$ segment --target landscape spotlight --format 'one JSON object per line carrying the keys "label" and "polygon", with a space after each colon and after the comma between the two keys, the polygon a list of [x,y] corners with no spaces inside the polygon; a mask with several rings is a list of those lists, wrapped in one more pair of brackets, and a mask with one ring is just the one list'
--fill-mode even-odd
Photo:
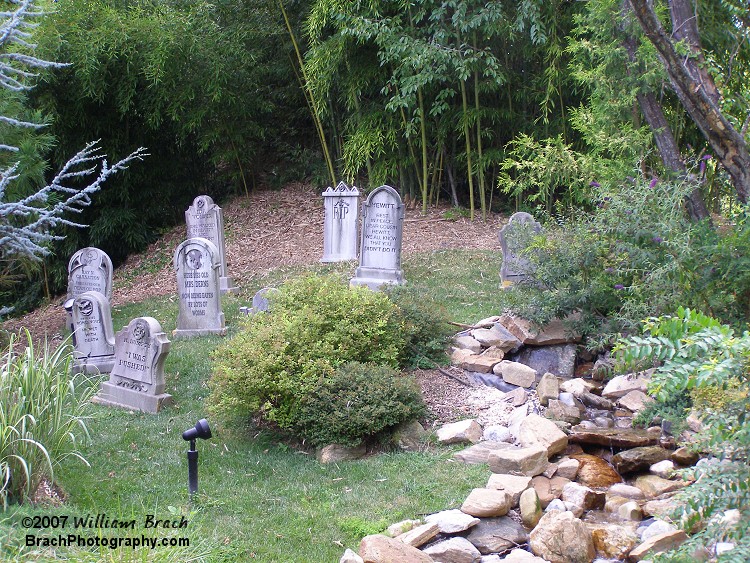
{"label": "landscape spotlight", "polygon": [[188,487],[191,500],[193,496],[198,490],[198,467],[197,463],[198,457],[195,440],[198,438],[203,439],[211,438],[212,434],[207,419],[200,419],[193,428],[186,430],[182,435],[183,440],[191,442],[187,453],[188,465]]}

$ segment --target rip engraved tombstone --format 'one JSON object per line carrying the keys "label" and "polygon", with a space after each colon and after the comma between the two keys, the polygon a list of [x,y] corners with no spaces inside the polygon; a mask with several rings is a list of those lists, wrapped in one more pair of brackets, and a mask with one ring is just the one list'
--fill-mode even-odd
{"label": "rip engraved tombstone", "polygon": [[179,300],[179,310],[176,329],[172,332],[174,338],[187,338],[215,334],[226,335],[225,318],[221,306],[219,287],[219,254],[215,245],[209,240],[199,237],[189,239],[180,244],[175,251],[173,264],[176,271]]}
{"label": "rip engraved tombstone", "polygon": [[390,186],[384,185],[374,190],[364,203],[362,212],[363,222],[361,238],[359,266],[350,282],[352,286],[365,285],[376,291],[385,284],[403,285],[405,281],[401,267],[401,255],[404,212],[404,206],[397,191]]}
{"label": "rip engraved tombstone", "polygon": [[533,275],[535,266],[522,254],[535,236],[541,232],[541,224],[535,221],[532,215],[524,212],[517,212],[511,216],[508,223],[502,228],[498,234],[503,256],[500,274],[502,287],[509,287],[517,283],[528,281]]}
{"label": "rip engraved tombstone", "polygon": [[96,291],[105,296],[110,301],[112,297],[112,276],[113,268],[111,259],[106,253],[96,247],[86,247],[74,253],[69,260],[68,269],[68,276],[67,295],[65,303],[67,314],[66,325],[72,333],[76,329],[73,325],[72,302],[77,296],[90,291]]}
{"label": "rip engraved tombstone", "polygon": [[324,248],[321,262],[332,262],[353,260],[357,258],[359,206],[359,190],[354,186],[349,188],[344,182],[340,182],[335,189],[328,187],[323,193],[325,213],[324,226]]}
{"label": "rip engraved tombstone", "polygon": [[225,245],[223,210],[215,204],[211,197],[206,195],[202,195],[195,198],[192,205],[185,212],[187,232],[187,238],[205,238],[214,243],[218,251],[220,266],[220,293],[235,292],[240,290],[232,285],[232,281],[227,272]]}
{"label": "rip engraved tombstone", "polygon": [[115,335],[115,362],[108,381],[102,382],[99,393],[91,400],[98,404],[142,411],[149,413],[157,413],[162,407],[172,402],[171,395],[164,393],[166,386],[164,372],[164,364],[171,344],[158,321],[151,317],[137,317]]}
{"label": "rip engraved tombstone", "polygon": [[74,373],[84,372],[89,374],[104,373],[110,373],[115,363],[115,339],[111,316],[110,304],[107,298],[97,291],[89,291],[79,295],[73,300],[72,311],[73,329],[72,334],[74,348],[72,369]]}

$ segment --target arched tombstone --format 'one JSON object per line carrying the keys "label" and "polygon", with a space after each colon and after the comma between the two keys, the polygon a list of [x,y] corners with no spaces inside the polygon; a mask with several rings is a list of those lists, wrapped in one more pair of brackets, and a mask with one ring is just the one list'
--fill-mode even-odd
{"label": "arched tombstone", "polygon": [[219,283],[220,266],[218,249],[210,240],[198,237],[189,239],[180,244],[175,251],[173,263],[176,273],[179,298],[179,310],[176,328],[172,335],[176,338],[185,338],[215,334],[226,335],[225,318],[221,306]]}
{"label": "arched tombstone", "polygon": [[151,413],[156,413],[165,405],[171,403],[171,395],[164,393],[166,387],[164,371],[164,364],[171,344],[158,321],[151,317],[137,317],[115,335],[115,362],[108,381],[102,382],[99,392],[92,400],[98,404],[113,406]]}
{"label": "arched tombstone", "polygon": [[325,214],[324,223],[324,247],[321,262],[333,262],[353,260],[357,258],[359,211],[359,190],[355,187],[349,188],[344,182],[340,182],[335,189],[328,187],[323,193]]}
{"label": "arched tombstone", "polygon": [[113,268],[111,258],[103,251],[94,247],[85,247],[75,252],[70,258],[67,271],[68,272],[67,296],[64,306],[67,313],[67,325],[72,334],[74,330],[72,310],[73,300],[78,296],[86,292],[95,291],[105,296],[109,302],[112,298],[112,288]]}
{"label": "arched tombstone", "polygon": [[196,197],[185,213],[187,232],[187,238],[204,238],[213,242],[217,249],[220,266],[220,283],[219,288],[222,293],[238,291],[228,274],[226,260],[223,210],[207,195],[201,195]]}
{"label": "arched tombstone", "polygon": [[534,273],[534,267],[523,254],[530,244],[534,236],[541,232],[541,224],[535,221],[532,215],[524,212],[517,212],[511,216],[508,223],[499,231],[498,236],[501,246],[503,257],[500,272],[502,287],[509,287],[514,284],[525,282],[532,278]]}
{"label": "arched tombstone", "polygon": [[401,266],[401,257],[403,226],[405,212],[404,206],[398,193],[394,188],[384,185],[371,192],[363,205],[362,216],[362,228],[359,266],[355,273],[355,277],[350,280],[350,285],[355,286],[365,285],[376,291],[385,284],[401,285],[405,283]]}
{"label": "arched tombstone", "polygon": [[270,307],[270,303],[274,296],[281,292],[277,289],[272,287],[267,287],[261,289],[255,293],[252,302],[252,307],[241,307],[240,312],[246,315],[250,315],[251,316],[260,313],[264,313],[268,311]]}
{"label": "arched tombstone", "polygon": [[96,291],[89,291],[79,295],[73,300],[72,311],[74,355],[73,368],[74,373],[110,373],[114,365],[115,340],[109,300],[103,295]]}

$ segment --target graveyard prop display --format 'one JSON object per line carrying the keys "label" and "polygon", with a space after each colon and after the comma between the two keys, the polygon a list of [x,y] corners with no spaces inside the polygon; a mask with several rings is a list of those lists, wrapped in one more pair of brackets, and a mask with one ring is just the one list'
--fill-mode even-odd
{"label": "graveyard prop display", "polygon": [[364,203],[362,212],[363,222],[361,238],[359,266],[350,282],[352,286],[364,285],[376,291],[385,284],[394,284],[401,285],[405,283],[401,266],[401,254],[404,213],[404,206],[397,191],[390,186],[384,185],[374,190]]}
{"label": "graveyard prop display", "polygon": [[514,284],[527,281],[533,276],[534,270],[533,265],[521,254],[529,245],[534,236],[541,232],[541,224],[535,221],[532,215],[524,212],[518,212],[511,216],[507,225],[502,228],[498,234],[503,256],[500,274],[502,287],[509,287]]}
{"label": "graveyard prop display", "polygon": [[359,190],[355,187],[349,188],[344,182],[340,182],[335,189],[328,187],[323,193],[325,213],[324,226],[324,247],[321,262],[332,262],[353,260],[357,258],[359,203]]}
{"label": "graveyard prop display", "polygon": [[176,338],[185,338],[215,334],[226,335],[225,318],[221,306],[219,286],[219,275],[220,269],[218,248],[208,239],[199,237],[189,239],[180,244],[175,251],[173,264],[176,271],[179,300],[179,309],[176,328],[172,335]]}
{"label": "graveyard prop display", "polygon": [[72,307],[73,300],[78,296],[86,292],[95,291],[101,293],[110,301],[112,297],[112,277],[113,268],[111,259],[106,253],[96,247],[86,247],[75,252],[69,260],[68,269],[68,276],[67,295],[65,303],[65,308],[67,312],[67,325],[71,332],[75,330],[73,326]]}
{"label": "graveyard prop display", "polygon": [[182,433],[183,440],[191,442],[187,453],[188,465],[188,488],[191,501],[198,488],[198,453],[196,447],[196,439],[209,439],[212,435],[207,419],[200,419],[193,428],[189,429]]}
{"label": "graveyard prop display", "polygon": [[156,413],[165,405],[171,403],[171,395],[164,393],[165,387],[164,363],[171,344],[158,321],[151,317],[137,317],[115,335],[115,362],[108,381],[102,383],[98,394],[92,400],[98,404],[113,406],[151,413]]}
{"label": "graveyard prop display", "polygon": [[232,279],[228,276],[225,251],[224,222],[222,209],[207,195],[202,195],[195,198],[192,205],[185,212],[188,239],[195,238],[204,238],[210,240],[216,247],[218,251],[218,258],[220,265],[220,283],[219,288],[222,293],[231,292],[237,292],[239,288],[232,286]]}
{"label": "graveyard prop display", "polygon": [[269,298],[273,298],[273,295],[280,293],[278,289],[271,287],[264,288],[255,293],[252,302],[252,307],[241,307],[240,310],[243,314],[250,315],[266,312],[269,310],[270,304]]}
{"label": "graveyard prop display", "polygon": [[72,336],[74,347],[73,372],[78,373],[83,372],[91,374],[100,373],[110,373],[114,367],[115,359],[115,339],[111,316],[111,310],[109,300],[103,295],[97,291],[89,291],[78,295],[73,301],[71,310],[72,318]]}

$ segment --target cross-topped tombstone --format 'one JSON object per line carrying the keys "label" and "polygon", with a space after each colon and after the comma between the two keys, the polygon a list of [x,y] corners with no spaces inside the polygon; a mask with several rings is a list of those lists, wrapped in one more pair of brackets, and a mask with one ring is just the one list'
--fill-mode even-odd
{"label": "cross-topped tombstone", "polygon": [[65,308],[67,312],[67,325],[71,333],[76,329],[73,325],[72,305],[75,298],[85,292],[94,291],[101,293],[110,301],[112,297],[112,276],[113,268],[111,259],[106,253],[96,247],[86,247],[75,252],[69,260],[68,269],[68,276],[67,295],[65,303]]}
{"label": "cross-topped tombstone", "polygon": [[350,282],[352,286],[365,285],[377,291],[383,284],[405,284],[401,267],[401,254],[404,213],[404,206],[398,192],[392,187],[384,185],[371,192],[364,204],[362,212],[363,220],[359,266]]}
{"label": "cross-topped tombstone", "polygon": [[359,206],[359,190],[354,186],[349,188],[344,182],[340,182],[335,189],[328,187],[323,193],[325,213],[324,226],[324,248],[322,262],[332,262],[352,260],[357,258]]}
{"label": "cross-topped tombstone", "polygon": [[137,317],[115,335],[115,362],[108,381],[102,382],[99,392],[93,399],[96,404],[121,407],[155,414],[165,405],[171,403],[171,395],[164,393],[166,387],[164,371],[164,364],[171,344],[158,321],[151,317]]}
{"label": "cross-topped tombstone", "polygon": [[511,216],[508,223],[502,228],[498,234],[503,256],[500,274],[502,286],[507,287],[517,283],[527,281],[534,274],[534,267],[522,254],[532,241],[533,237],[541,232],[541,224],[535,221],[532,215],[524,212],[517,212]]}
{"label": "cross-topped tombstone", "polygon": [[95,290],[79,294],[73,301],[72,313],[74,353],[73,368],[74,373],[111,373],[115,360],[115,339],[111,316],[110,301],[103,295]]}
{"label": "cross-topped tombstone", "polygon": [[204,238],[210,240],[218,250],[220,269],[220,289],[221,293],[232,292],[237,292],[238,288],[232,286],[232,281],[227,272],[225,248],[223,209],[216,205],[210,196],[202,195],[195,198],[192,205],[185,212],[187,231],[187,238]]}
{"label": "cross-topped tombstone", "polygon": [[173,264],[176,271],[179,300],[179,311],[177,319],[177,326],[172,335],[176,338],[185,338],[215,334],[226,335],[225,318],[221,306],[219,287],[219,276],[220,268],[218,248],[208,239],[199,237],[189,239],[180,244],[175,251]]}

